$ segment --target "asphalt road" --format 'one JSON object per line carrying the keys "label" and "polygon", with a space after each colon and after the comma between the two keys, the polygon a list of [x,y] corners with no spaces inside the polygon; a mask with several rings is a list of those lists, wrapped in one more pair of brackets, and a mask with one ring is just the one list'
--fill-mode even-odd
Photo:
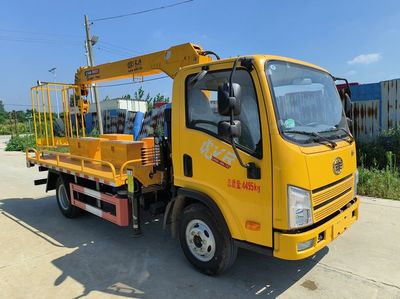
{"label": "asphalt road", "polygon": [[284,298],[400,298],[400,201],[362,198],[360,220],[328,247],[309,259],[293,262],[267,257],[243,250],[239,251],[238,258],[232,269],[220,277],[209,277],[196,272],[187,262],[180,249],[179,242],[169,236],[168,232],[162,230],[161,219],[149,218],[143,228],[144,236],[136,239],[132,237],[129,228],[121,228],[89,214],[73,220],[64,218],[57,209],[54,192],[46,194],[43,186],[33,186],[33,180],[45,176],[36,169],[26,169],[23,153],[8,153],[3,151],[3,140],[0,141],[0,298],[76,298],[80,297],[101,298],[119,297],[150,298],[247,298],[260,297],[273,298],[278,296]]}

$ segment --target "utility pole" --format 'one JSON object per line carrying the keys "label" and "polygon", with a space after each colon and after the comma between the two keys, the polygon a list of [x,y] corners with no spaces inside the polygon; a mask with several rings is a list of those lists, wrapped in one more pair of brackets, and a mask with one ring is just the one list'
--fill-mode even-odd
{"label": "utility pole", "polygon": [[[89,65],[90,67],[90,61],[88,51],[87,41],[86,38],[84,44],[85,50],[85,54],[88,67]],[[93,87],[94,84],[91,84],[90,89],[90,103],[95,103],[94,97],[93,94],[94,94]]]}
{"label": "utility pole", "polygon": [[[89,20],[87,15],[84,16],[85,23],[86,39],[86,43],[88,55],[88,61],[91,68],[94,64],[92,50],[92,41],[90,36],[89,27]],[[96,84],[92,84],[94,101],[95,101],[98,121],[99,131],[100,134],[103,134],[103,125],[102,120],[101,109],[98,97],[97,89],[95,85]]]}

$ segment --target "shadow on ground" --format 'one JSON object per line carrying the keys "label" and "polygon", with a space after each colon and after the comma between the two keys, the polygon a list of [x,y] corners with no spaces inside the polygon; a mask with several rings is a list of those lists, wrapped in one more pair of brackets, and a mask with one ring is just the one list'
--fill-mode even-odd
{"label": "shadow on ground", "polygon": [[51,261],[55,266],[61,270],[62,274],[54,279],[54,286],[61,285],[68,276],[83,285],[85,289],[83,296],[95,291],[129,297],[146,298],[183,298],[192,297],[215,298],[244,298],[256,295],[267,297],[276,297],[304,276],[327,252],[326,248],[311,258],[301,261],[284,261],[243,250],[239,251],[238,258],[231,270],[218,277],[209,277],[195,271],[184,257],[177,240],[171,238],[168,231],[162,231],[162,219],[151,218],[143,226],[144,237],[132,238],[130,228],[122,228],[87,213],[76,219],[66,219],[59,213],[54,195],[37,199],[27,198],[1,200],[0,210],[4,215],[37,235],[54,246],[76,248],[73,252]]}

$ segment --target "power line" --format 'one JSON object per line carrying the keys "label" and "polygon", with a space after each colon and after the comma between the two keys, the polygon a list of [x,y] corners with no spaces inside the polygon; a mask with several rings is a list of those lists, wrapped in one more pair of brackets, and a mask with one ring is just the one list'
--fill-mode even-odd
{"label": "power line", "polygon": [[[12,39],[8,38],[0,37],[0,40],[6,42],[17,42],[37,44],[57,45],[59,46],[60,44],[60,42],[53,41],[47,40],[38,40],[20,39]],[[70,44],[66,43],[62,46],[81,46],[77,44],[68,43]]]}
{"label": "power line", "polygon": [[64,44],[72,44],[77,45],[79,41],[67,40],[61,38],[59,39],[54,38],[52,39],[47,38],[35,37],[19,36],[1,35],[1,31],[0,33],[0,40],[5,41],[23,42],[34,43],[47,43],[45,44],[54,43],[60,44],[61,41]]}
{"label": "power line", "polygon": [[195,1],[193,0],[188,0],[184,1],[178,2],[164,6],[162,6],[145,10],[134,12],[126,14],[119,15],[108,17],[93,19],[91,23],[96,22],[113,19],[125,17],[129,16],[142,14],[164,9],[173,7],[191,2]]}
{"label": "power line", "polygon": [[111,54],[116,57],[120,58],[124,56],[126,56],[126,55],[124,52],[123,54],[121,53],[115,52],[115,50],[108,49],[102,46],[103,47],[96,47],[97,50],[103,51]]}
{"label": "power line", "polygon": [[134,53],[141,54],[143,53],[124,47],[122,47],[122,46],[107,42],[100,40],[99,39],[99,43],[106,45],[109,47],[117,49],[125,52],[130,54]]}
{"label": "power line", "polygon": [[71,37],[78,38],[82,38],[82,36],[69,34],[59,33],[54,33],[31,31],[16,30],[12,29],[8,29],[0,28],[0,31],[5,32],[10,32],[28,34],[41,35],[58,36]]}
{"label": "power line", "polygon": [[99,88],[110,87],[120,86],[129,85],[140,84],[145,82],[154,81],[162,79],[169,78],[169,76],[167,75],[159,77],[156,78],[153,78],[145,80],[133,82],[122,83],[116,84],[104,85],[100,85],[96,86]]}
{"label": "power line", "polygon": [[111,47],[99,42],[99,46],[96,48],[99,48],[107,50],[110,52],[115,53],[117,53],[121,55],[128,56],[126,55],[132,56],[132,52],[127,51],[118,49],[116,48]]}

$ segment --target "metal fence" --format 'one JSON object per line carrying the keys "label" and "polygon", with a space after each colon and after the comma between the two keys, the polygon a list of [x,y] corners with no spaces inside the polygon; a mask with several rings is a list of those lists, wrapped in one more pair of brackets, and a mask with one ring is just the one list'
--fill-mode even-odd
{"label": "metal fence", "polygon": [[[378,136],[383,131],[390,129],[395,129],[400,128],[400,79],[394,79],[377,83],[365,84],[351,84],[350,87],[352,95],[352,113],[354,134],[357,140],[367,141],[372,140]],[[342,89],[342,85],[337,88]]]}

